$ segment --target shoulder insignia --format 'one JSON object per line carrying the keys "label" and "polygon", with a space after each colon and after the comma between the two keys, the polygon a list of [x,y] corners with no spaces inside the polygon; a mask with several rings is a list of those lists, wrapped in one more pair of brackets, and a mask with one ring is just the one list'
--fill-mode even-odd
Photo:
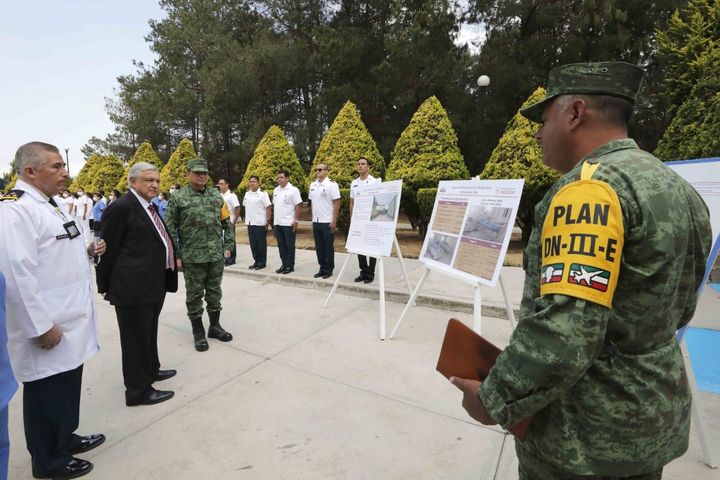
{"label": "shoulder insignia", "polygon": [[230,218],[230,213],[225,202],[223,200],[220,213],[220,220],[222,221]]}
{"label": "shoulder insignia", "polygon": [[624,228],[621,208],[618,196],[609,184],[588,177],[587,172],[582,179],[564,186],[553,197],[543,224],[541,241],[542,261],[540,295],[561,294],[583,299],[611,308],[614,292],[617,285],[624,240]]}
{"label": "shoulder insignia", "polygon": [[10,190],[2,196],[0,197],[0,201],[17,201],[25,192],[24,190],[14,189]]}

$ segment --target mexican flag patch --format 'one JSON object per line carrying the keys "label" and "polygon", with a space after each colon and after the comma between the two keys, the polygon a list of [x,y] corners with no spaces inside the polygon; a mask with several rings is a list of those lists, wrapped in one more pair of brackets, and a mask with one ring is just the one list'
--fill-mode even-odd
{"label": "mexican flag patch", "polygon": [[569,283],[588,287],[603,292],[607,291],[610,276],[610,272],[592,266],[575,263],[570,264],[570,270],[568,280]]}
{"label": "mexican flag patch", "polygon": [[553,264],[544,265],[542,268],[541,284],[561,282],[564,270],[564,263],[555,263]]}

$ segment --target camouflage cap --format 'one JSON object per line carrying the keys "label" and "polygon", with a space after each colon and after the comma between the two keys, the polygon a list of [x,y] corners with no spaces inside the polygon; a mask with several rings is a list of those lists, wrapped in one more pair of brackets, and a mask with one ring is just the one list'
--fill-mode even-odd
{"label": "camouflage cap", "polygon": [[554,68],[549,74],[545,98],[521,110],[521,114],[530,120],[541,123],[541,115],[543,108],[547,106],[551,100],[561,95],[574,94],[608,95],[623,98],[634,104],[641,82],[644,70],[638,66],[624,62],[596,62],[594,63],[578,63],[565,65]]}
{"label": "camouflage cap", "polygon": [[200,173],[209,173],[207,162],[204,158],[200,157],[196,157],[188,161],[187,166],[189,171]]}

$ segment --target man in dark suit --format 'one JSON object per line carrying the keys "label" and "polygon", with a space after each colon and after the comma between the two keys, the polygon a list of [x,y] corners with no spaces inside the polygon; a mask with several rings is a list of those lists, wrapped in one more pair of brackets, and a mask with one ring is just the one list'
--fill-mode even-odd
{"label": "man in dark suit", "polygon": [[176,292],[178,284],[174,248],[165,226],[151,201],[159,192],[160,175],[156,167],[149,163],[139,162],[131,167],[128,174],[129,193],[110,204],[103,214],[101,231],[107,247],[97,266],[97,278],[98,290],[115,308],[120,332],[123,376],[126,389],[126,405],[131,406],[156,404],[172,398],[175,392],[157,390],[152,387],[153,382],[167,379],[175,375],[176,370],[160,370],[157,344],[158,320],[167,292]]}

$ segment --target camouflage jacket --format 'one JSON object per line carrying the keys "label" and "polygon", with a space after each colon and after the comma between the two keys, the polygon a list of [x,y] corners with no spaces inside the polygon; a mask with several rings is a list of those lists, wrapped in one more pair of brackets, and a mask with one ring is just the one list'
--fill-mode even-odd
{"label": "camouflage jacket", "polygon": [[173,193],[166,211],[165,222],[170,233],[178,246],[177,256],[185,263],[205,263],[224,259],[224,250],[231,250],[235,240],[233,224],[231,224],[229,212],[221,195],[216,189],[207,187],[203,192],[197,192],[188,185]]}
{"label": "camouflage jacket", "polygon": [[[577,475],[635,475],[658,469],[686,451],[688,444],[691,398],[683,358],[674,333],[692,319],[710,248],[711,233],[707,206],[689,184],[653,156],[639,149],[633,139],[614,140],[594,151],[554,185],[535,209],[535,225],[523,260],[526,275],[519,324],[477,395],[504,428],[534,414],[533,423],[525,442],[517,442],[516,449],[529,449],[554,466]],[[598,195],[616,199],[616,208],[593,200]],[[582,181],[588,168],[592,182]]]}

